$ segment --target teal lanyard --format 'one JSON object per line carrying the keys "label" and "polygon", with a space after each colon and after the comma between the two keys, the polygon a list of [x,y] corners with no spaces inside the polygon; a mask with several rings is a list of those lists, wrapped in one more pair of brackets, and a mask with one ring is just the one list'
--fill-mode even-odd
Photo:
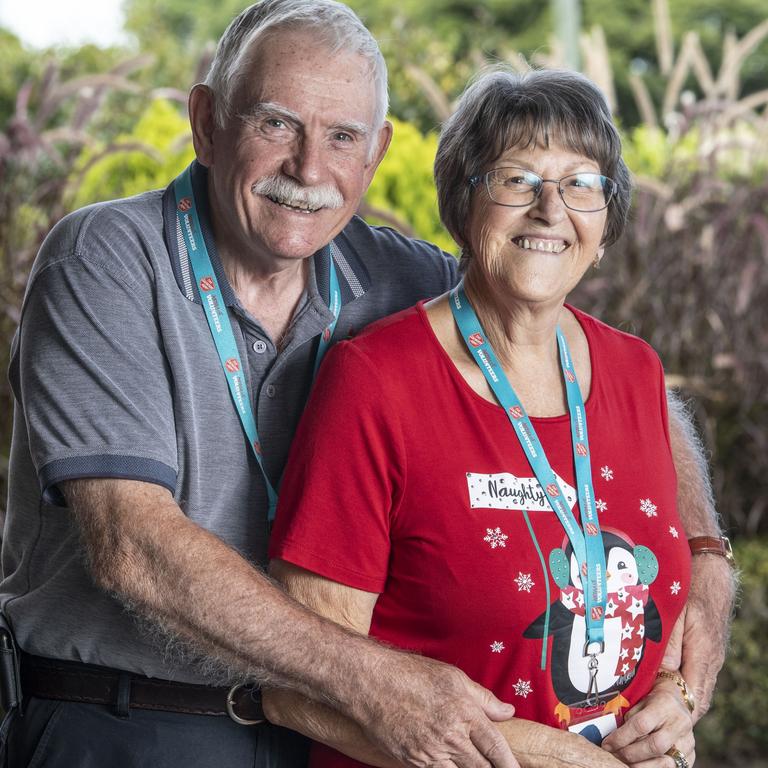
{"label": "teal lanyard", "polygon": [[[275,518],[278,494],[269,479],[264,465],[263,450],[249,396],[243,367],[226,307],[204,240],[191,182],[190,171],[188,167],[174,182],[174,190],[178,219],[202,302],[207,320],[228,385],[233,402],[249,444],[262,473],[268,497],[268,518],[270,522]],[[341,302],[339,285],[330,246],[326,248],[329,264],[329,308],[333,315],[332,321],[320,336],[313,371],[314,377],[329,346],[338,318]]]}
{"label": "teal lanyard", "polygon": [[530,419],[505,374],[465,293],[462,280],[450,293],[450,306],[456,323],[468,349],[481,370],[499,403],[503,407],[524,452],[550,505],[566,532],[580,567],[581,578],[588,580],[584,591],[587,634],[583,655],[595,655],[588,648],[593,643],[598,643],[602,652],[604,637],[604,617],[606,601],[605,555],[594,498],[585,408],[564,335],[558,325],[557,334],[560,363],[567,394],[578,496],[583,528],[579,526],[566,500],[561,486],[548,460]]}

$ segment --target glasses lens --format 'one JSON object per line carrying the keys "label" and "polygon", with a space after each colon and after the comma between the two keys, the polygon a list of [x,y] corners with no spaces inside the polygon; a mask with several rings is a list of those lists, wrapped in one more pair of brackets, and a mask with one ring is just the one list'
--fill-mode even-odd
{"label": "glasses lens", "polygon": [[559,190],[566,205],[574,210],[586,212],[602,210],[608,205],[615,190],[615,183],[607,177],[598,174],[586,173],[579,173],[562,178],[559,183]]}
{"label": "glasses lens", "polygon": [[489,194],[492,200],[499,204],[510,206],[523,206],[531,204],[535,199],[542,180],[538,175],[520,168],[509,167],[494,169],[486,174],[486,181]]}

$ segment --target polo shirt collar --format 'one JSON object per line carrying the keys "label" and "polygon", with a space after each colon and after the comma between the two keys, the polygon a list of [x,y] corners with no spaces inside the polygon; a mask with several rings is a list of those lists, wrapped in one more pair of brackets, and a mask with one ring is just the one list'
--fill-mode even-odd
{"label": "polo shirt collar", "polygon": [[[186,298],[195,303],[202,304],[198,287],[194,278],[177,215],[173,184],[165,189],[163,196],[163,213],[164,237],[178,287]],[[204,241],[225,303],[229,307],[239,306],[236,295],[227,278],[216,247],[212,228],[207,190],[207,168],[195,160],[190,167],[191,181]],[[362,259],[351,245],[349,239],[340,235],[331,244],[331,252],[336,268],[341,295],[342,306],[364,295],[370,287],[371,279]],[[327,249],[323,248],[314,254],[307,288],[309,300],[323,302],[327,311],[330,288],[329,268]]]}

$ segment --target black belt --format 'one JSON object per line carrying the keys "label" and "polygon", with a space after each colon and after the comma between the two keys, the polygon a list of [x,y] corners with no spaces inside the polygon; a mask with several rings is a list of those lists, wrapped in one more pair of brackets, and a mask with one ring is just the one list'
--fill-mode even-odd
{"label": "black belt", "polygon": [[239,684],[229,689],[155,679],[116,669],[82,663],[47,658],[21,653],[21,685],[23,696],[112,706],[118,715],[127,717],[131,708],[216,716],[227,715],[240,724],[251,725],[266,722],[261,704],[260,692],[255,686]]}

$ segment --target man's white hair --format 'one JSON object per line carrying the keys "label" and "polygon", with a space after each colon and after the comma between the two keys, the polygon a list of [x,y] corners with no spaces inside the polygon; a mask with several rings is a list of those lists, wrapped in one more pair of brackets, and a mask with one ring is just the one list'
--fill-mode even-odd
{"label": "man's white hair", "polygon": [[383,125],[388,108],[387,68],[377,42],[351,9],[335,0],[263,0],[245,9],[231,22],[220,40],[209,71],[204,82],[211,89],[214,99],[214,115],[217,127],[223,128],[232,116],[232,101],[244,78],[252,73],[247,71],[261,43],[272,33],[287,30],[308,30],[317,36],[318,41],[326,44],[331,55],[341,51],[360,54],[368,60],[373,78],[376,94],[376,106],[373,129],[377,130]]}

